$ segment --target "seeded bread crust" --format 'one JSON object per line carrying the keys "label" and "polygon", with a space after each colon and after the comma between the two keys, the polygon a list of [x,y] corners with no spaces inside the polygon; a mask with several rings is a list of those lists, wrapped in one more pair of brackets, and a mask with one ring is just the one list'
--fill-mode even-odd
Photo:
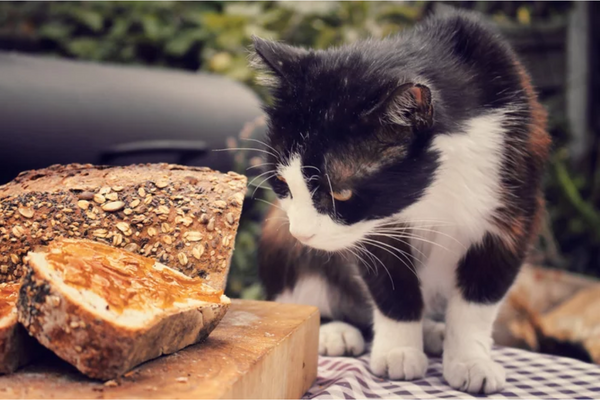
{"label": "seeded bread crust", "polygon": [[43,266],[30,257],[18,302],[18,318],[20,323],[44,346],[91,378],[106,380],[118,377],[141,363],[165,354],[169,354],[205,339],[225,315],[231,302],[223,295],[220,303],[205,303],[203,307],[180,310],[175,309],[158,316],[141,327],[128,327],[114,323],[92,312],[77,300],[62,292],[46,273]]}
{"label": "seeded bread crust", "polygon": [[246,189],[246,177],[232,172],[224,174],[203,167],[189,167],[167,164],[151,164],[115,167],[73,164],[64,166],[56,165],[45,169],[23,172],[13,181],[0,187],[0,282],[16,281],[23,273],[23,257],[37,246],[47,244],[56,237],[87,238],[122,248],[153,258],[189,276],[202,276],[214,289],[224,289]]}

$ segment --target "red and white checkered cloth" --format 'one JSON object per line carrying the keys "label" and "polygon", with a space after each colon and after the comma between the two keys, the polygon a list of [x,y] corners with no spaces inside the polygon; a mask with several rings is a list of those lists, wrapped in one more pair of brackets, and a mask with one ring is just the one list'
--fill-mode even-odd
{"label": "red and white checkered cloth", "polygon": [[320,357],[318,376],[313,386],[305,395],[305,399],[344,399],[367,398],[379,399],[388,398],[419,399],[448,399],[483,398],[498,399],[517,398],[540,399],[600,399],[600,366],[581,362],[577,360],[540,354],[512,348],[494,348],[493,357],[507,369],[507,383],[503,392],[488,396],[482,395],[472,395],[454,390],[445,383],[442,374],[441,358],[430,358],[430,364],[426,376],[422,379],[410,382],[391,381],[378,378],[369,371],[369,354],[359,358],[337,357]]}

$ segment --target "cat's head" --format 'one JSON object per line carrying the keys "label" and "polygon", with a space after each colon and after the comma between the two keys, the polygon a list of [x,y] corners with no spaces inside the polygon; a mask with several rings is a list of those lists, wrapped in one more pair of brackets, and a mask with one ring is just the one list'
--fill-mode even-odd
{"label": "cat's head", "polygon": [[265,174],[288,216],[290,233],[306,245],[322,250],[335,251],[349,248],[370,233],[377,225],[419,200],[432,180],[438,163],[436,153],[429,150],[434,122],[434,97],[428,85],[408,71],[386,65],[386,60],[376,59],[368,50],[368,43],[361,48],[349,47],[324,51],[311,51],[255,38],[253,60],[255,65],[267,74],[265,80],[272,90],[273,104],[265,107],[269,120],[266,165],[271,172]]}

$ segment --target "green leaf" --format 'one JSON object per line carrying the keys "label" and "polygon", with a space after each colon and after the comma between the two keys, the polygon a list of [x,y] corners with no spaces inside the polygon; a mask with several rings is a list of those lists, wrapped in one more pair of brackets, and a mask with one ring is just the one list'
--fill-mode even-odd
{"label": "green leaf", "polygon": [[135,50],[134,46],[130,45],[126,45],[128,46],[123,47],[120,52],[120,56],[123,61],[131,61],[135,60]]}
{"label": "green leaf", "polygon": [[236,15],[241,15],[254,18],[260,16],[263,11],[263,7],[262,4],[257,2],[255,3],[231,2],[233,3],[227,3],[225,7],[225,14]]}
{"label": "green leaf", "polygon": [[39,36],[44,38],[51,39],[57,41],[61,41],[65,40],[70,37],[73,30],[73,27],[57,22],[52,22],[48,24],[41,26],[38,31]]}
{"label": "green leaf", "polygon": [[159,21],[156,15],[147,14],[142,16],[141,21],[143,28],[146,37],[152,40],[155,40],[159,38],[161,29],[159,25]]}
{"label": "green leaf", "polygon": [[82,8],[72,8],[71,15],[84,25],[93,31],[98,32],[103,28],[104,20],[101,14],[91,10]]}
{"label": "green leaf", "polygon": [[109,32],[109,37],[113,40],[122,40],[127,34],[131,25],[131,21],[126,18],[119,18],[114,20],[111,28]]}
{"label": "green leaf", "polygon": [[69,52],[76,56],[86,59],[93,59],[98,49],[98,44],[97,40],[88,38],[82,38],[73,40],[67,44],[67,48]]}
{"label": "green leaf", "polygon": [[166,43],[165,50],[168,54],[176,56],[181,56],[185,54],[192,48],[194,44],[202,41],[206,39],[206,34],[203,30],[199,29],[189,29],[176,35],[173,39],[170,40]]}

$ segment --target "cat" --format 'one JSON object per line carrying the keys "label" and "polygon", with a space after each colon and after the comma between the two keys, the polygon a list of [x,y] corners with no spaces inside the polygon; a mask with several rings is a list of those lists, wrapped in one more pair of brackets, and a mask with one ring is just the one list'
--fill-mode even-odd
{"label": "cat", "polygon": [[492,326],[500,305],[515,278],[538,229],[544,208],[541,181],[551,142],[546,130],[546,113],[538,101],[529,76],[508,43],[478,14],[448,9],[431,15],[412,29],[381,40],[370,39],[327,50],[310,50],[254,37],[252,64],[263,73],[263,82],[270,87],[273,103],[264,106],[268,121],[264,177],[279,199],[266,216],[259,248],[259,274],[269,300],[316,305],[322,316],[319,351],[323,355],[361,355],[372,331],[370,367],[374,374],[394,380],[411,380],[424,377],[429,363],[425,352],[443,355],[443,376],[452,388],[472,393],[501,391],[505,384],[505,370],[491,358]]}

